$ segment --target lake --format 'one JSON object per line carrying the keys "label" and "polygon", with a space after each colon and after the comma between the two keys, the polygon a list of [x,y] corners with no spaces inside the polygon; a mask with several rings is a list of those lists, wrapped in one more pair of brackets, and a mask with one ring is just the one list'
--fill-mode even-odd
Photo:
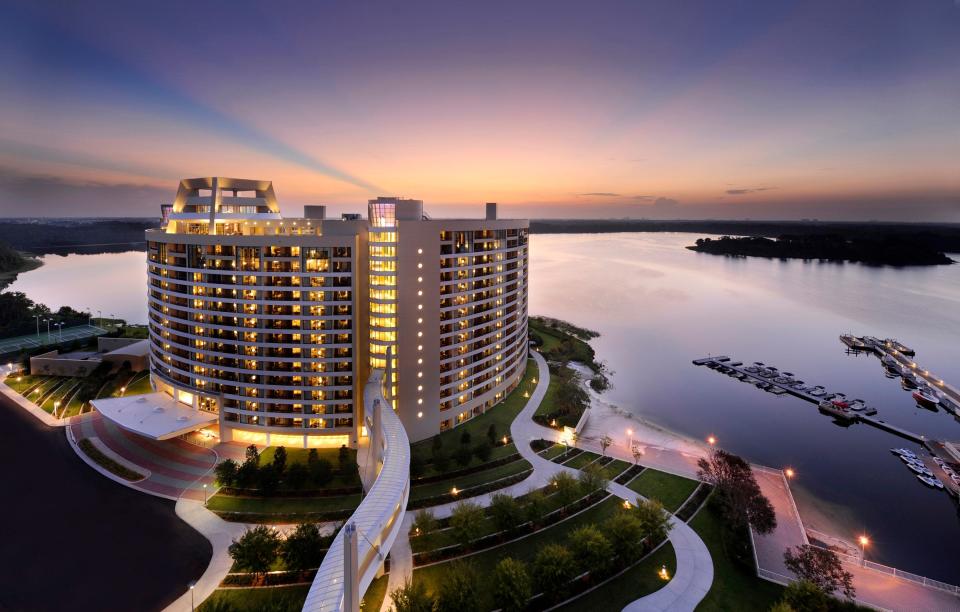
{"label": "lake", "polygon": [[[848,355],[837,337],[843,332],[897,338],[917,351],[917,362],[954,384],[960,383],[960,265],[898,269],[842,264],[719,257],[685,250],[699,234],[532,235],[530,313],[556,317],[597,331],[602,335],[591,343],[615,373],[605,399],[648,420],[699,440],[715,434],[721,446],[760,464],[797,470],[793,486],[803,516],[829,516],[837,535],[852,539],[862,532],[870,534],[869,559],[960,585],[960,524],[956,506],[946,494],[925,488],[887,449],[910,444],[865,424],[839,428],[808,403],[788,396],[777,397],[690,362],[702,356],[724,354],[745,362],[761,361],[875,406],[884,420],[931,437],[960,441],[960,424],[949,415],[918,408],[897,381],[885,378],[876,357]],[[51,306],[87,307],[140,323],[146,322],[144,252],[46,257],[43,267],[22,275],[10,288]]]}

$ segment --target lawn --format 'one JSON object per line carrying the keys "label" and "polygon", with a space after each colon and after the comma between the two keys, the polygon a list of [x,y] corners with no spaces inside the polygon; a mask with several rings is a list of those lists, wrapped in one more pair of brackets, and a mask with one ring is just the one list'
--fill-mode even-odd
{"label": "lawn", "polygon": [[[209,612],[217,604],[227,605],[236,612],[258,612],[265,609],[277,611],[300,612],[309,591],[310,585],[292,585],[263,588],[250,588],[218,589],[197,608],[198,612]],[[379,611],[386,594],[389,575],[385,574],[371,583],[363,597],[360,606],[362,610]]]}
{"label": "lawn", "polygon": [[[519,385],[500,403],[480,415],[476,416],[457,427],[411,445],[412,454],[420,457],[429,467],[422,475],[429,476],[437,473],[429,464],[432,456],[432,446],[434,438],[439,437],[444,451],[450,454],[459,447],[461,438],[464,433],[469,433],[472,445],[487,438],[488,429],[492,424],[495,428],[496,437],[501,438],[505,435],[509,435],[510,425],[526,404],[528,397],[524,397],[524,392],[529,396],[537,385],[532,381],[537,378],[538,369],[533,359],[528,359],[523,377]],[[517,453],[516,448],[511,444],[494,447],[491,460]],[[475,456],[467,466],[462,466],[451,460],[447,471],[455,471],[480,462]]]}
{"label": "lawn", "polygon": [[361,494],[332,497],[247,497],[225,495],[218,493],[209,499],[207,507],[213,512],[235,512],[261,514],[295,515],[324,512],[347,511],[353,512],[361,501]]}
{"label": "lawn", "polygon": [[564,463],[562,465],[575,469],[581,469],[584,467],[600,458],[600,455],[589,451],[586,451],[581,453]]}
{"label": "lawn", "polygon": [[573,611],[594,612],[598,610],[619,610],[638,598],[648,595],[662,588],[666,583],[659,575],[661,568],[666,566],[671,577],[676,574],[676,556],[673,546],[668,541],[648,557],[624,573],[574,601],[558,609],[565,611]]}
{"label": "lawn", "polygon": [[691,495],[698,485],[698,481],[651,469],[647,469],[627,485],[630,489],[647,498],[659,500],[669,512],[673,512],[680,508],[684,501]]}
{"label": "lawn", "polygon": [[[539,347],[540,351],[548,360],[565,361],[577,361],[593,368],[597,367],[594,361],[595,353],[592,347],[586,342],[572,335],[555,328],[549,327],[541,321],[531,317],[528,322],[529,327],[533,334],[543,340],[543,344]],[[570,340],[570,345],[564,349],[563,340]]]}
{"label": "lawn", "polygon": [[[570,519],[516,541],[466,557],[474,567],[481,582],[479,591],[482,595],[481,609],[490,610],[494,608],[492,599],[494,570],[498,562],[505,557],[510,557],[530,563],[541,547],[551,543],[562,543],[571,531],[582,525],[600,523],[622,508],[620,499],[610,497],[580,514]],[[414,581],[424,581],[429,592],[436,593],[439,585],[445,578],[449,563],[442,563],[413,570]]]}
{"label": "lawn", "polygon": [[455,487],[461,491],[468,488],[488,483],[529,470],[532,466],[528,461],[521,459],[489,469],[474,473],[437,482],[412,487],[410,493],[410,501],[418,500],[449,493]]}
{"label": "lawn", "polygon": [[603,477],[608,480],[612,480],[629,468],[631,464],[625,461],[619,460],[617,459],[604,466],[602,470]]}
{"label": "lawn", "polygon": [[[355,472],[345,475],[339,472],[340,461],[339,456],[341,449],[335,448],[317,448],[319,458],[327,460],[334,469],[335,477],[323,488],[338,488],[360,486],[359,472]],[[307,464],[310,449],[296,448],[286,448],[287,458],[286,464],[287,468],[295,463]],[[260,454],[260,466],[272,463],[277,447],[270,446],[263,450]],[[357,450],[347,447],[346,452],[346,457],[349,463],[355,465],[357,460]]]}
{"label": "lawn", "polygon": [[540,455],[546,459],[553,460],[569,450],[570,449],[566,445],[558,444],[554,444],[554,445],[541,452]]}
{"label": "lawn", "polygon": [[689,523],[705,543],[710,552],[714,567],[714,581],[706,597],[696,609],[700,612],[739,610],[746,612],[766,612],[782,595],[784,587],[756,577],[754,568],[744,566],[727,553],[723,534],[724,526],[721,518],[708,502]]}

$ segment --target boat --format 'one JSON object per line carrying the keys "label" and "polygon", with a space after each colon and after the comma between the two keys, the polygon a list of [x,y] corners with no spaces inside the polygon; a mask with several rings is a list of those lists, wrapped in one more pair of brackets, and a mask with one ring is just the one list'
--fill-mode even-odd
{"label": "boat", "polygon": [[944,487],[943,483],[938,479],[932,476],[918,475],[916,476],[920,481],[929,486],[934,488],[943,489]]}
{"label": "boat", "polygon": [[909,372],[902,375],[902,386],[906,388],[916,388],[919,386],[919,382],[915,375]]}
{"label": "boat", "polygon": [[757,366],[764,366],[764,364],[763,362],[762,362],[757,361],[752,363]]}
{"label": "boat", "polygon": [[842,399],[831,399],[831,404],[835,407],[844,410],[849,409],[850,405],[846,401]]}
{"label": "boat", "polygon": [[729,365],[731,366],[738,367],[743,365],[743,363],[738,361],[730,364]]}
{"label": "boat", "polygon": [[918,465],[914,463],[907,463],[907,468],[919,475],[923,475],[932,477],[933,475],[931,471],[925,467]]}
{"label": "boat", "polygon": [[849,403],[849,408],[854,411],[863,411],[866,409],[866,405],[864,401],[859,399],[856,399]]}
{"label": "boat", "polygon": [[766,390],[776,395],[781,395],[786,393],[786,392],[783,388],[775,386],[772,386]]}
{"label": "boat", "polygon": [[939,397],[937,397],[929,387],[922,387],[924,388],[919,388],[911,394],[918,404],[928,407],[936,407],[939,403]]}
{"label": "boat", "polygon": [[906,355],[911,356],[915,356],[915,351],[909,347],[901,343],[895,339],[889,338],[884,341],[884,345]]}
{"label": "boat", "polygon": [[707,364],[707,367],[711,369],[717,369],[719,366],[719,364],[715,362],[711,362]]}
{"label": "boat", "polygon": [[905,463],[915,465],[917,465],[921,467],[926,468],[926,467],[922,460],[915,456],[911,457],[909,456],[902,456],[898,457]]}
{"label": "boat", "polygon": [[761,381],[756,383],[756,387],[762,389],[766,389],[770,387],[770,383],[763,381]]}
{"label": "boat", "polygon": [[894,449],[890,449],[890,452],[902,456],[917,458],[917,456],[914,452],[907,449],[901,448],[896,448]]}
{"label": "boat", "polygon": [[821,386],[817,386],[810,391],[810,395],[817,397],[825,396],[826,392],[825,388]]}
{"label": "boat", "polygon": [[747,372],[754,373],[755,373],[759,372],[759,368],[755,365],[751,366],[749,366],[743,369]]}

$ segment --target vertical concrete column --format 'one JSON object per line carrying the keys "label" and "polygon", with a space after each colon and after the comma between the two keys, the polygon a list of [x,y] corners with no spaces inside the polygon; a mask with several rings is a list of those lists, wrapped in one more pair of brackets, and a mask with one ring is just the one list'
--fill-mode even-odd
{"label": "vertical concrete column", "polygon": [[383,406],[379,399],[375,399],[373,405],[373,414],[372,429],[369,433],[369,437],[371,446],[374,451],[374,456],[378,465],[383,459],[383,454],[382,437],[380,434],[382,426],[382,414]]}
{"label": "vertical concrete column", "polygon": [[359,588],[358,547],[356,525],[351,522],[344,527],[344,588],[343,611],[348,612],[359,612],[359,605],[360,601]]}

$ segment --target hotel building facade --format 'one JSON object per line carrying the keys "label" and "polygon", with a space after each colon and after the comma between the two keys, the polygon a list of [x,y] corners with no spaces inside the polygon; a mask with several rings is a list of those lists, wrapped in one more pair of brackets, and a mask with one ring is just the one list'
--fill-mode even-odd
{"label": "hotel building facade", "polygon": [[218,414],[221,440],[300,447],[355,445],[366,432],[362,393],[372,370],[384,370],[386,394],[413,442],[460,424],[500,402],[521,380],[527,359],[528,221],[498,219],[496,205],[488,203],[484,219],[430,219],[419,200],[380,198],[369,201],[367,219],[355,214],[328,220],[323,206],[306,206],[303,218],[282,218],[271,182],[215,177],[183,180],[161,228],[147,231],[151,378],[154,388],[196,409]]}

